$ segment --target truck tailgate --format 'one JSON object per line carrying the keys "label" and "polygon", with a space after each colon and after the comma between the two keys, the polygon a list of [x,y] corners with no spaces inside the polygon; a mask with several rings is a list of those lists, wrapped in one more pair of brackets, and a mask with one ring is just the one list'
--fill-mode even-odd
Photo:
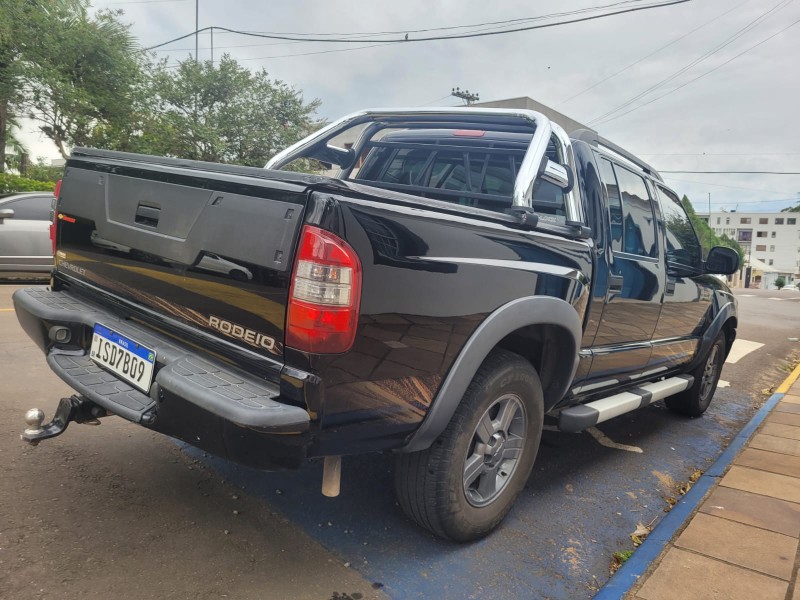
{"label": "truck tailgate", "polygon": [[282,356],[286,305],[295,246],[308,193],[302,177],[294,181],[269,177],[270,171],[98,151],[74,154],[67,163],[57,209],[59,214],[56,268],[60,275],[91,285],[130,304],[158,313],[193,329],[199,329],[247,349],[275,358]]}

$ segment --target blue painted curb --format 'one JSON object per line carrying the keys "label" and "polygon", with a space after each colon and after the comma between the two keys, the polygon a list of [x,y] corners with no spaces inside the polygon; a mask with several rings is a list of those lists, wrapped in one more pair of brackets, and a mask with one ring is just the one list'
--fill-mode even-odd
{"label": "blue painted curb", "polygon": [[648,536],[644,542],[595,596],[592,600],[621,600],[673,538],[677,530],[681,528],[717,481],[724,473],[758,427],[783,397],[784,393],[775,393],[767,400],[714,463],[679,501]]}

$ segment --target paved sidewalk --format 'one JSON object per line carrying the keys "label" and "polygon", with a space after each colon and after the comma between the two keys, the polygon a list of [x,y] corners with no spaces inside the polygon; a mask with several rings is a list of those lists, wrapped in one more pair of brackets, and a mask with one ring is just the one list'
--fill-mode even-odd
{"label": "paved sidewalk", "polygon": [[627,596],[628,600],[800,600],[798,577],[800,526],[800,394],[799,367],[778,391],[785,394],[733,462],[730,468],[708,495],[683,530],[668,546],[654,569],[645,575]]}

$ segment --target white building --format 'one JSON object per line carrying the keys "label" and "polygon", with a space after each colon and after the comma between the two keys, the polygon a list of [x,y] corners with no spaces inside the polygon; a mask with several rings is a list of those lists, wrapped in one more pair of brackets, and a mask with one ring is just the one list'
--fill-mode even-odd
{"label": "white building", "polygon": [[[792,280],[800,280],[800,213],[779,213],[771,212],[751,213],[733,212],[711,212],[708,218],[709,226],[719,235],[724,234],[740,243],[745,251],[745,263],[750,259],[755,259],[773,268],[775,273],[765,274],[761,287],[767,287],[779,276],[783,276],[788,283]],[[707,215],[697,215],[704,219]]]}

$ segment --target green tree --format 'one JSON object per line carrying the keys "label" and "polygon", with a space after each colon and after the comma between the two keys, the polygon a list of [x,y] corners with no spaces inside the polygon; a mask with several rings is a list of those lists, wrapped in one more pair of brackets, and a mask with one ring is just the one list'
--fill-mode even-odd
{"label": "green tree", "polygon": [[55,143],[62,157],[66,158],[69,153],[68,146],[88,144],[95,128],[130,120],[133,104],[133,92],[140,78],[143,57],[127,26],[120,22],[121,11],[101,10],[93,16],[88,15],[88,1],[63,2],[62,10],[50,16],[54,26],[34,51],[29,52],[30,58],[25,77],[27,84],[22,104],[31,119],[38,122],[40,130]]}
{"label": "green tree", "polygon": [[38,157],[35,163],[29,165],[28,167],[26,176],[30,179],[38,181],[55,183],[63,177],[64,167],[51,166],[44,157]]}
{"label": "green tree", "polygon": [[173,70],[164,61],[155,66],[148,85],[153,110],[143,112],[138,128],[138,141],[151,152],[184,158],[262,167],[277,152],[313,131],[317,125],[314,114],[320,103],[318,99],[306,103],[300,93],[282,81],[270,79],[265,69],[253,73],[225,54],[217,65],[186,60]]}
{"label": "green tree", "polygon": [[86,144],[96,126],[128,120],[131,110],[131,96],[141,72],[141,63],[144,58],[127,28],[120,20],[121,11],[102,10],[90,16],[88,0],[1,0],[0,5],[0,169],[5,163],[4,154],[9,127],[7,123],[17,117],[26,116],[37,122],[40,130],[55,143],[62,156],[67,157],[68,146]]}
{"label": "green tree", "polygon": [[741,265],[744,260],[744,250],[738,242],[730,238],[726,235],[718,236],[708,224],[705,220],[699,218],[690,201],[685,194],[682,199],[682,203],[689,216],[695,231],[697,234],[703,249],[703,254],[704,258],[708,254],[709,250],[715,246],[724,246],[734,249],[739,255]]}
{"label": "green tree", "polygon": [[786,285],[786,281],[784,277],[782,276],[778,276],[775,281],[775,284],[779,291],[780,290]]}

